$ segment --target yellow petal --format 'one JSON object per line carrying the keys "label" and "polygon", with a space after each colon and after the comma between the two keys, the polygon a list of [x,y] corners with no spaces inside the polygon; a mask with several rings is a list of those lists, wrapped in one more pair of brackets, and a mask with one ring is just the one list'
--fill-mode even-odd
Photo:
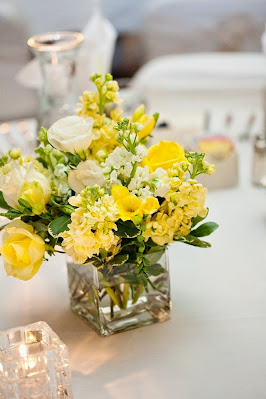
{"label": "yellow petal", "polygon": [[140,140],[148,136],[153,130],[155,125],[155,121],[153,117],[148,117],[145,115],[143,115],[147,117],[145,123],[142,123],[141,120],[140,121],[143,125],[144,127],[139,131],[138,136],[139,140]]}
{"label": "yellow petal", "polygon": [[112,188],[111,193],[115,200],[117,200],[121,199],[121,198],[129,195],[129,191],[127,187],[119,185],[114,185]]}
{"label": "yellow petal", "polygon": [[144,104],[141,104],[141,105],[137,107],[132,117],[132,121],[135,122],[139,122],[139,120],[145,112],[145,108]]}
{"label": "yellow petal", "polygon": [[166,170],[172,168],[174,164],[179,162],[186,161],[184,148],[176,142],[160,141],[159,143],[149,148],[148,156],[142,161],[142,166],[148,165],[150,172],[154,172],[158,167],[162,168]]}

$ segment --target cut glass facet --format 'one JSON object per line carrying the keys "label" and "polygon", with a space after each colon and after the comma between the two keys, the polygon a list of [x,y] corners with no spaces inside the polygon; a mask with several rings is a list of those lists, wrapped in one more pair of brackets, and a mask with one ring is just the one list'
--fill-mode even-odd
{"label": "cut glass facet", "polygon": [[68,350],[66,346],[45,322],[38,322],[27,326],[14,328],[0,333],[0,399],[70,399],[72,398],[71,381]]}

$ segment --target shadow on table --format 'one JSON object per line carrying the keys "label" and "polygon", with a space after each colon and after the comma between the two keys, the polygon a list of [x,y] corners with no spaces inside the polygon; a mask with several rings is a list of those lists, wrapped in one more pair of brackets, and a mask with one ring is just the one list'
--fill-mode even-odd
{"label": "shadow on table", "polygon": [[[139,397],[156,397],[160,391],[160,374],[162,370],[162,364],[167,362],[172,349],[169,344],[174,338],[179,340],[179,344],[186,339],[186,326],[178,319],[133,330],[108,337],[100,337],[88,326],[69,310],[65,309],[57,318],[50,322],[52,327],[66,344],[70,352],[74,397],[78,392],[80,399],[87,397],[88,389],[96,393],[95,398],[109,398],[124,399],[126,393],[127,399]],[[157,366],[151,368],[152,363]]]}

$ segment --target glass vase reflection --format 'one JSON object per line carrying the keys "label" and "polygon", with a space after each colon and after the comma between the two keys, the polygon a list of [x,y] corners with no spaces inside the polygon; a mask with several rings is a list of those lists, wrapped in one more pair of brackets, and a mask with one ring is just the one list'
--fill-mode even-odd
{"label": "glass vase reflection", "polygon": [[38,130],[42,126],[47,129],[57,120],[66,116],[73,114],[75,109],[77,100],[76,73],[76,61],[77,51],[84,38],[83,35],[77,32],[51,32],[34,36],[28,40],[28,44],[39,60],[42,76],[42,86],[40,94],[40,107],[38,121]]}
{"label": "glass vase reflection", "polygon": [[74,264],[72,260],[68,259],[68,275],[71,309],[97,332],[100,336],[108,336],[120,332],[155,323],[164,321],[170,319],[171,304],[168,256],[166,251],[157,262],[148,267],[150,271],[149,282],[143,276],[139,276],[136,265],[128,263],[118,266],[114,266],[111,271],[100,269],[96,269],[92,264],[82,265]]}
{"label": "glass vase reflection", "polygon": [[45,322],[39,322],[27,326],[14,328],[0,333],[0,399],[43,399],[47,398],[54,399],[72,399],[72,393],[68,349],[54,332]]}

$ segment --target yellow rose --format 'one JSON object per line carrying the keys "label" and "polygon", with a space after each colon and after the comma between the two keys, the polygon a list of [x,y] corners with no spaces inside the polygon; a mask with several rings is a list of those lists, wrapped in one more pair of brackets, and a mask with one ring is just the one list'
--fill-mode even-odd
{"label": "yellow rose", "polygon": [[[33,206],[38,204],[38,208],[41,210],[43,202],[47,203],[52,192],[49,180],[40,170],[43,168],[39,162],[28,161],[24,157],[22,166],[18,160],[14,161],[9,171],[5,174],[0,174],[0,190],[2,191],[4,198],[8,205],[15,209],[18,207],[18,199],[21,198],[27,199],[29,203]],[[41,199],[41,203],[34,201]],[[38,193],[42,191],[42,195]],[[38,183],[36,185],[32,183]]]}
{"label": "yellow rose", "polygon": [[0,251],[4,259],[4,265],[7,275],[11,275],[22,280],[29,280],[37,273],[43,261],[43,257],[45,252],[45,242],[41,237],[34,233],[34,230],[32,226],[25,223],[20,220],[14,220],[4,230],[2,241],[2,246]]}
{"label": "yellow rose", "polygon": [[23,199],[27,201],[28,201],[32,208],[34,213],[39,214],[40,214],[46,210],[45,206],[49,199],[49,196],[45,195],[44,191],[42,187],[39,182],[26,182],[22,187],[21,194],[20,192],[19,198]]}
{"label": "yellow rose", "polygon": [[174,164],[179,162],[186,161],[185,155],[184,148],[176,142],[160,141],[159,143],[149,148],[148,156],[142,161],[142,166],[148,165],[150,172],[154,172],[158,168],[162,168],[166,170],[172,168]]}

